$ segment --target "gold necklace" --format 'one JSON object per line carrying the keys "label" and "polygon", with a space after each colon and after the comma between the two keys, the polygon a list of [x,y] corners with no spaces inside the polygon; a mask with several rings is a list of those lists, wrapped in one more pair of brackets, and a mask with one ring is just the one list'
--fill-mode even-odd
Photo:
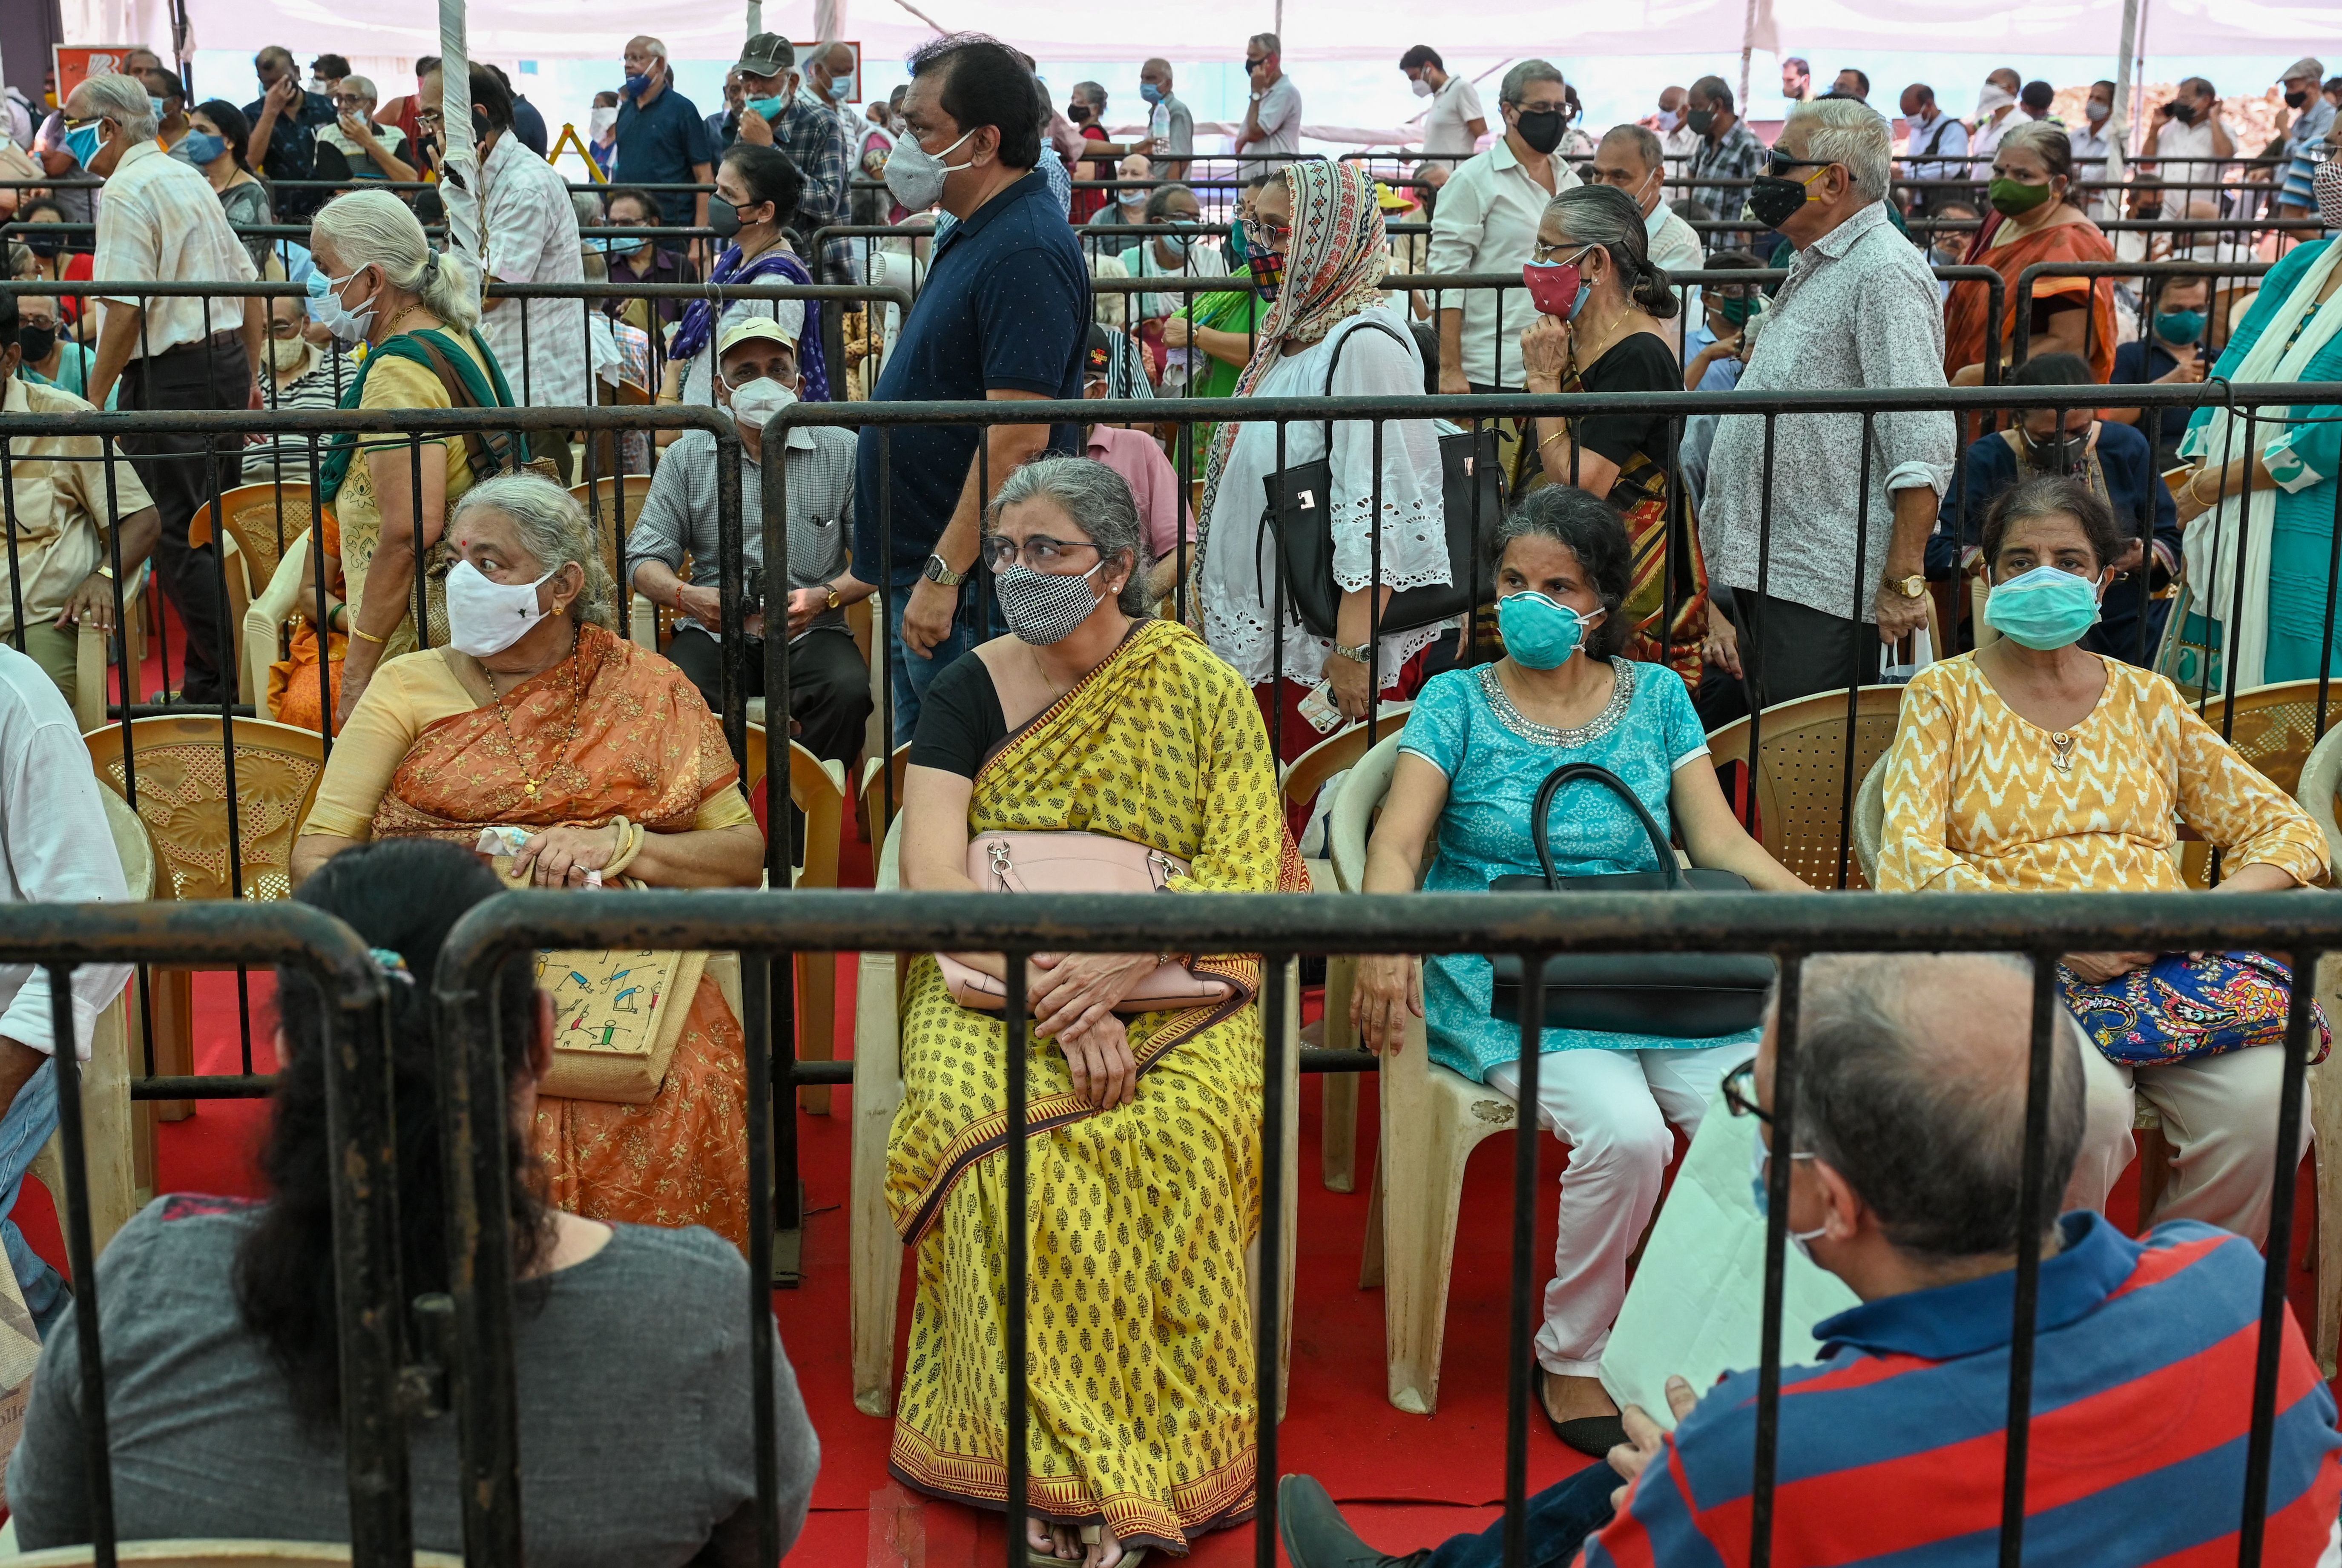
{"label": "gold necklace", "polygon": [[[545,768],[545,780],[531,776],[526,767],[519,764],[520,744],[511,732],[502,694],[495,692],[494,675],[490,674],[492,702],[523,776],[525,798],[534,803],[538,796],[541,784],[549,780],[551,766]],[[554,757],[554,766],[565,761],[574,742],[582,708],[582,698],[577,670],[580,644],[575,644],[569,660],[572,710],[567,730],[560,749]]]}

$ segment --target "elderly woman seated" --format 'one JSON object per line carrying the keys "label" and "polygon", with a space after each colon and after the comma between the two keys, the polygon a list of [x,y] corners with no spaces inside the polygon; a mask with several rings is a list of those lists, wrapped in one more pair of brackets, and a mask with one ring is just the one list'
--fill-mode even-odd
{"label": "elderly woman seated", "polygon": [[[2163,675],[2081,649],[2126,543],[2105,500],[2074,479],[2045,476],[2005,492],[1986,517],[1981,544],[1991,586],[1984,618],[2003,635],[1979,652],[1937,663],[1911,681],[1884,778],[1884,833],[1877,882],[1881,891],[2177,891],[2185,885],[2170,856],[2177,818],[2223,853],[2221,892],[2283,890],[2324,880],[2327,867],[2322,835],[2307,813],[2228,747]],[[2131,1087],[2157,1107],[2176,1154],[2170,1180],[2143,1225],[2189,1217],[2261,1241],[2268,1223],[2288,973],[2261,954],[2117,952],[2068,954],[2059,970],[2067,1001],[2093,1039],[2090,1127],[2067,1205],[2098,1207],[2133,1154]]]}
{"label": "elderly woman seated", "polygon": [[[101,1319],[114,1529],[125,1541],[183,1537],[347,1541],[351,1512],[341,1436],[334,1231],[325,1063],[333,1004],[304,969],[278,971],[280,1074],[261,1163],[270,1191],[263,1203],[176,1193],[155,1201],[123,1229],[103,1255]],[[509,1050],[509,1217],[519,1310],[514,1323],[524,1526],[534,1561],[617,1568],[756,1563],[756,1458],[744,1260],[713,1234],[599,1223],[545,1208],[525,1136],[553,1050],[554,1007],[523,964],[507,965],[488,995]],[[477,860],[445,845],[400,841],[355,849],[305,883],[296,899],[349,924],[387,971],[403,1283],[409,1293],[446,1291],[450,1268],[440,1135],[434,964],[456,920],[500,887]],[[36,1549],[93,1540],[77,1323],[67,1313],[41,1363],[7,1482],[19,1544]],[[443,1553],[463,1549],[455,1418],[443,1414],[410,1422],[415,1545]],[[776,1343],[774,1400],[781,1543],[786,1550],[804,1521],[819,1453],[791,1368]],[[613,1463],[607,1437],[615,1415],[656,1465]]]}
{"label": "elderly woman seated", "polygon": [[[1486,890],[1496,876],[1540,870],[1530,819],[1538,786],[1563,764],[1594,763],[1629,787],[1664,832],[1674,823],[1696,865],[1736,871],[1758,889],[1809,891],[1747,835],[1730,813],[1683,679],[1665,666],[1616,656],[1638,629],[1624,607],[1631,586],[1633,551],[1622,515],[1608,503],[1574,486],[1552,485],[1530,494],[1496,530],[1496,590],[1504,658],[1430,678],[1408,715],[1384,812],[1368,847],[1366,892],[1414,892],[1427,836],[1436,827],[1438,852],[1421,884],[1435,891]],[[1542,1118],[1572,1150],[1561,1196],[1555,1276],[1546,1288],[1535,1378],[1547,1416],[1564,1443],[1597,1456],[1625,1439],[1620,1415],[1596,1373],[1626,1290],[1626,1263],[1656,1206],[1674,1143],[1669,1123],[1695,1134],[1724,1076],[1754,1054],[1756,1029],[1718,1039],[1625,1035],[1549,1028],[1543,1033],[1537,1097]],[[1435,1062],[1516,1097],[1521,1031],[1492,1016],[1492,964],[1479,955],[1363,959],[1352,1006],[1363,1035],[1376,1050],[1398,1050],[1408,1014],[1425,1018]],[[1556,871],[1564,875],[1651,870],[1653,849],[1638,816],[1596,782],[1568,785],[1548,826]]]}
{"label": "elderly woman seated", "polygon": [[[1028,968],[1029,1256],[1032,1261],[1029,1544],[1036,1555],[1109,1568],[1140,1547],[1186,1553],[1191,1536],[1250,1515],[1257,1411],[1245,1253],[1258,1231],[1262,1043],[1256,956],[1144,953],[1037,954]],[[1109,860],[1141,845],[1171,891],[1304,891],[1306,877],[1285,828],[1265,725],[1242,678],[1183,625],[1146,617],[1145,536],[1131,490],[1110,467],[1086,458],[1037,459],[1008,476],[992,504],[984,548],[1008,634],[979,646],[939,674],[926,701],[908,761],[902,825],[903,884],[914,892],[970,890],[971,838],[1006,831]],[[905,1095],[890,1136],[887,1194],[900,1234],[917,1250],[917,1294],[890,1468],[922,1492],[999,1508],[1005,1496],[1004,1237],[1009,1223],[1002,1149],[1004,1019],[976,994],[976,976],[1003,977],[999,954],[921,957],[907,973],[901,1050]],[[1196,992],[1202,980],[1215,994],[1137,1009],[1134,1003]]]}
{"label": "elderly woman seated", "polygon": [[[485,828],[515,829],[510,875],[541,887],[585,886],[620,875],[656,887],[756,886],[764,847],[719,724],[689,679],[671,663],[613,634],[614,591],[581,505],[563,488],[532,474],[514,474],[475,484],[453,507],[446,530],[456,561],[445,582],[451,644],[392,659],[380,668],[335,744],[291,863],[297,882],[355,843],[420,835],[477,848]],[[705,1224],[746,1247],[750,1210],[746,1181],[745,1064],[741,1029],[713,977],[701,977],[659,1089],[646,1104],[550,1095],[539,1101],[534,1133],[555,1206],[591,1218],[671,1225]]]}

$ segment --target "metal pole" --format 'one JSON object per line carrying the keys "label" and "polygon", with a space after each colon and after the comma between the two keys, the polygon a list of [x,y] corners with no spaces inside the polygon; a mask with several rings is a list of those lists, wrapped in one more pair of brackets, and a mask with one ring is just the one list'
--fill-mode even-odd
{"label": "metal pole", "polygon": [[2135,87],[2134,61],[2139,25],[2140,0],[2124,0],[2115,95],[2107,136],[2108,150],[2104,178],[2110,180],[2122,179],[2129,159],[2129,136],[2133,120],[2130,99]]}
{"label": "metal pole", "polygon": [[472,127],[465,0],[439,0],[442,66],[442,181],[450,248],[477,263],[483,255],[483,235],[480,214],[478,171]]}

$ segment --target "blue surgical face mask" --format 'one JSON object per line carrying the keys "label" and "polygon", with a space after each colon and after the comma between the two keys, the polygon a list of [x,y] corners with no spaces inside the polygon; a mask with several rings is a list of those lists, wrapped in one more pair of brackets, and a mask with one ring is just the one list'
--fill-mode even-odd
{"label": "blue surgical face mask", "polygon": [[166,100],[150,94],[149,98],[155,117],[158,123],[167,117]]}
{"label": "blue surgical face mask", "polygon": [[1176,258],[1185,259],[1189,253],[1193,241],[1193,235],[1186,233],[1173,233],[1158,236],[1166,252]]}
{"label": "blue surgical face mask", "polygon": [[[1761,1122],[1752,1121],[1751,1189],[1757,1215],[1762,1220],[1769,1219],[1769,1195],[1766,1180],[1769,1146],[1769,1129]],[[1826,1232],[1826,1225],[1803,1233],[1792,1231],[1787,1233],[1787,1238],[1808,1261],[1813,1261],[1807,1243]],[[1791,1160],[1810,1160],[1816,1158],[1811,1153],[1792,1153]]]}
{"label": "blue surgical face mask", "polygon": [[198,166],[204,166],[217,159],[227,150],[225,139],[220,135],[201,132],[190,132],[182,144],[188,157]]}
{"label": "blue surgical face mask", "polygon": [[648,73],[626,76],[622,86],[622,96],[629,98],[639,98],[649,87],[652,78]]}
{"label": "blue surgical face mask", "polygon": [[1165,95],[1154,83],[1142,82],[1140,91],[1143,100],[1150,105],[1160,103]]}
{"label": "blue surgical face mask", "polygon": [[360,268],[338,280],[329,278],[323,269],[312,272],[305,284],[308,316],[330,333],[345,348],[365,338],[376,313],[373,305],[353,312],[339,298],[339,287],[354,279]]}
{"label": "blue surgical face mask", "polygon": [[68,130],[64,136],[64,145],[82,167],[86,168],[99,149],[101,123],[94,122],[88,125]]}
{"label": "blue surgical face mask", "polygon": [[1560,667],[1580,648],[1588,624],[1607,613],[1598,609],[1590,617],[1536,591],[1525,591],[1502,597],[1498,604],[1499,630],[1506,654],[1525,668],[1544,671]]}
{"label": "blue surgical face mask", "polygon": [[2050,565],[2040,565],[1991,587],[1984,614],[1985,622],[2022,646],[2041,652],[2075,644],[2100,617],[2097,581]]}
{"label": "blue surgical face mask", "polygon": [[769,122],[779,118],[787,106],[787,100],[783,96],[776,95],[748,101],[745,105]]}

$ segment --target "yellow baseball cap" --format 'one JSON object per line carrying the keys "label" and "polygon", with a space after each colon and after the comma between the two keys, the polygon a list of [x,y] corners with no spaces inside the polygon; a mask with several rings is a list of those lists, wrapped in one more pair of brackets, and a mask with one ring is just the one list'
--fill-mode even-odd
{"label": "yellow baseball cap", "polygon": [[798,336],[783,322],[768,316],[755,315],[746,317],[726,327],[721,335],[717,350],[719,357],[739,344],[755,340],[767,340],[778,343],[794,350],[797,347]]}
{"label": "yellow baseball cap", "polygon": [[1409,197],[1399,195],[1385,183],[1376,180],[1374,189],[1377,205],[1382,211],[1388,212],[1404,210],[1414,205],[1415,202]]}

